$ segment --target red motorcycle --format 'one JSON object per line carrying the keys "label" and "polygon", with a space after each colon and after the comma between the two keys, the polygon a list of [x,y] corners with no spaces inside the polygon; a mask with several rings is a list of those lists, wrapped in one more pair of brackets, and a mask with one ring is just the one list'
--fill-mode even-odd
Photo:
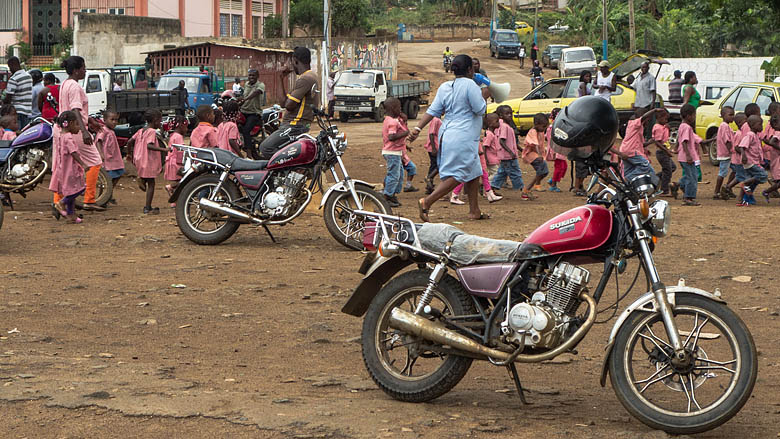
{"label": "red motorcycle", "polygon": [[[353,249],[362,250],[364,217],[354,212],[372,210],[389,215],[392,211],[384,197],[375,191],[371,184],[350,178],[341,157],[347,148],[346,136],[323,119],[324,113],[316,109],[317,120],[322,130],[316,138],[305,134],[281,149],[268,160],[253,160],[243,159],[229,151],[211,148],[197,148],[184,145],[171,145],[184,151],[183,177],[169,201],[176,203],[177,224],[184,235],[195,243],[209,245],[221,243],[235,233],[241,224],[252,224],[264,227],[266,232],[274,239],[267,225],[286,225],[299,216],[311,201],[313,192],[324,191],[320,208],[325,208],[324,217],[327,230],[342,244]],[[322,186],[323,173],[330,171],[336,183],[325,191]]]}
{"label": "red motorcycle", "polygon": [[[523,404],[525,400],[515,363],[538,363],[565,354],[577,354],[576,347],[593,326],[598,314],[610,311],[615,318],[622,299],[633,289],[642,270],[647,280],[645,292],[619,315],[609,336],[600,380],[604,387],[608,373],[617,398],[632,415],[650,427],[676,434],[691,434],[713,429],[732,418],[750,397],[757,375],[757,350],[746,324],[726,305],[717,289],[714,293],[686,286],[682,279],[676,286],[666,286],[661,280],[652,256],[657,240],[666,236],[670,225],[670,206],[665,200],[654,200],[654,176],[644,174],[626,182],[602,158],[616,136],[618,120],[613,106],[597,97],[580,99],[561,112],[553,127],[556,151],[583,159],[594,174],[589,191],[599,182],[604,188],[589,198],[587,205],[569,210],[540,226],[523,243],[472,236],[446,224],[416,224],[406,218],[356,211],[368,219],[363,243],[370,251],[359,271],[365,276],[341,311],[354,316],[363,316],[362,351],[366,368],[377,385],[392,398],[408,402],[425,402],[449,392],[464,376],[475,358],[508,368]],[[639,260],[633,279],[623,293],[616,279],[633,257]],[[617,291],[615,303],[597,312],[597,307],[614,273]],[[591,294],[589,264],[603,264],[603,273]],[[578,151],[578,145],[592,145]]]}

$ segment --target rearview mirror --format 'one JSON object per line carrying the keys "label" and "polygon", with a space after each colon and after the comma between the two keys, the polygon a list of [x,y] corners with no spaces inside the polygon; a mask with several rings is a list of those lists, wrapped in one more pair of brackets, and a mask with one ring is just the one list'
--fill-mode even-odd
{"label": "rearview mirror", "polygon": [[586,190],[586,192],[590,192],[595,186],[598,182],[599,181],[598,176],[597,174],[593,174],[591,179]]}

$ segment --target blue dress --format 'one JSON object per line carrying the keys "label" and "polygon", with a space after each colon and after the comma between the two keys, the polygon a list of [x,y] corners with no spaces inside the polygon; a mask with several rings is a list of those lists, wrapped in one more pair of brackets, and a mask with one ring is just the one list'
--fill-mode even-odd
{"label": "blue dress", "polygon": [[487,105],[480,88],[472,79],[462,77],[444,83],[439,87],[433,102],[427,111],[429,115],[442,118],[443,123],[439,133],[438,167],[441,181],[452,176],[457,181],[463,183],[479,178],[482,174],[481,164],[479,159],[478,150],[483,120]]}

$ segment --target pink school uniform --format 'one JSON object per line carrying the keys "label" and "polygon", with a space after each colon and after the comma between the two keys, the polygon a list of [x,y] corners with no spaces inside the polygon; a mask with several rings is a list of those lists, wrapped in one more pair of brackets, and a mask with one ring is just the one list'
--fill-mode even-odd
{"label": "pink school uniform", "polygon": [[547,146],[545,153],[545,160],[550,161],[561,160],[565,161],[568,159],[565,155],[555,152],[552,147],[553,145],[551,134],[552,132],[552,123],[550,123],[545,133],[545,142]]}
{"label": "pink school uniform", "polygon": [[500,160],[498,156],[501,147],[498,142],[498,138],[494,132],[490,130],[486,130],[485,135],[482,141],[485,153],[485,159],[487,166],[495,166],[500,164]]}
{"label": "pink school uniform", "polygon": [[200,122],[196,128],[191,132],[190,139],[191,146],[201,148],[218,147],[219,144],[217,136],[217,129],[207,122]]}
{"label": "pink school uniform", "polygon": [[[770,161],[770,171],[772,179],[776,181],[780,181],[780,151],[772,147],[768,149],[767,157]],[[772,136],[774,138],[780,140],[780,132],[775,131]]]}
{"label": "pink school uniform", "polygon": [[148,144],[158,145],[156,134],[156,130],[150,128],[146,128],[137,132],[133,137],[135,141],[133,161],[137,169],[138,178],[156,178],[162,169],[162,164],[161,155],[159,151],[148,150]]}
{"label": "pink school uniform", "polygon": [[165,162],[164,178],[169,181],[177,181],[181,179],[181,177],[178,172],[183,163],[184,152],[183,151],[173,147],[174,144],[180,145],[185,143],[183,137],[179,132],[174,132],[170,137],[169,143],[174,150],[169,151],[166,157]]}
{"label": "pink school uniform", "polygon": [[[438,143],[439,139],[438,134],[441,127],[442,123],[441,119],[435,116],[431,121],[428,126],[428,139],[424,146],[425,150],[429,153],[433,153],[434,151],[438,151]],[[431,136],[433,136],[435,140],[432,143]]]}
{"label": "pink school uniform", "polygon": [[739,146],[745,150],[745,155],[747,159],[747,163],[744,167],[748,168],[752,166],[760,165],[763,161],[763,150],[761,142],[756,133],[749,131],[746,135],[742,136]]}
{"label": "pink school uniform", "polygon": [[[516,159],[518,154],[517,147],[517,142],[514,130],[510,125],[499,119],[499,127],[496,134],[497,139],[499,140],[498,145],[499,146],[497,156],[500,161]],[[500,140],[504,140],[506,148],[500,145]]]}
{"label": "pink school uniform", "polygon": [[382,155],[394,155],[403,156],[403,152],[405,149],[405,138],[401,138],[393,141],[389,140],[389,136],[401,132],[405,130],[403,121],[399,118],[393,118],[387,115],[384,120],[382,130],[383,142]]}
{"label": "pink school uniform", "polygon": [[236,123],[232,121],[226,121],[217,126],[217,146],[221,149],[234,152],[230,145],[230,140],[236,140],[240,146],[241,142],[241,137]]}
{"label": "pink school uniform", "polygon": [[727,143],[731,142],[733,150],[734,142],[734,133],[728,123],[722,122],[719,127],[716,137],[716,154],[718,160],[725,160],[730,158],[732,153],[728,148]]}
{"label": "pink school uniform", "polygon": [[97,136],[97,140],[102,146],[102,151],[104,159],[104,168],[108,171],[120,170],[125,168],[116,136],[114,131],[105,126],[103,126]]}
{"label": "pink school uniform", "polygon": [[[693,132],[693,128],[686,123],[681,123],[678,129],[678,146],[679,144],[678,161],[681,163],[687,163],[685,152],[687,150],[694,162],[700,160],[698,150],[702,139]],[[687,148],[683,142],[687,140]]]}
{"label": "pink school uniform", "polygon": [[544,137],[532,127],[528,132],[525,138],[522,154],[522,158],[525,163],[530,164],[544,153]]}
{"label": "pink school uniform", "polygon": [[652,139],[662,144],[666,144],[668,142],[670,135],[670,130],[668,126],[660,124],[654,124],[652,131]]}
{"label": "pink school uniform", "polygon": [[621,143],[620,152],[630,157],[636,156],[638,155],[648,159],[644,148],[643,135],[643,126],[641,118],[637,118],[628,121],[627,123],[625,135]]}
{"label": "pink school uniform", "polygon": [[68,196],[79,193],[85,189],[85,171],[81,166],[73,157],[73,153],[79,153],[79,148],[75,141],[73,134],[67,133],[61,133],[58,146],[55,150],[58,165],[53,169],[49,189],[64,196]]}
{"label": "pink school uniform", "polygon": [[12,130],[8,129],[4,129],[2,133],[2,135],[0,135],[0,140],[8,140],[12,141],[13,140],[17,137],[16,133]]}

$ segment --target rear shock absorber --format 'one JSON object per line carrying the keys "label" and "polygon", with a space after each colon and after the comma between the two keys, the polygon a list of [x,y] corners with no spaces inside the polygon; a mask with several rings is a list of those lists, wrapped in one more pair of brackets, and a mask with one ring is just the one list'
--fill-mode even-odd
{"label": "rear shock absorber", "polygon": [[436,287],[447,270],[445,261],[441,261],[433,269],[429,278],[428,283],[415,309],[415,314],[419,315],[423,313],[426,306],[429,305],[433,297],[433,292]]}

